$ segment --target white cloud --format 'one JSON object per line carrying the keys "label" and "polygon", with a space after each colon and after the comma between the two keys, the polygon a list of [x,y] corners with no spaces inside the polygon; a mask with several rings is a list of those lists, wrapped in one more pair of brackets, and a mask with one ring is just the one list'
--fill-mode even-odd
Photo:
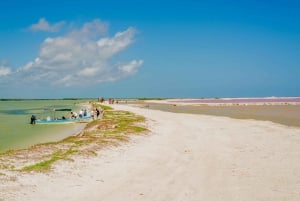
{"label": "white cloud", "polygon": [[35,31],[40,31],[51,32],[55,32],[59,31],[59,29],[66,23],[63,21],[50,25],[49,22],[44,18],[40,18],[42,19],[39,19],[38,23],[34,24],[32,24],[29,28],[30,30]]}
{"label": "white cloud", "polygon": [[[36,86],[41,86],[45,87],[51,85],[67,86],[86,85],[92,85],[98,83],[115,81],[132,75],[137,72],[139,67],[143,64],[143,60],[133,60],[128,62],[116,61],[114,56],[125,50],[133,43],[136,32],[134,28],[130,27],[123,31],[117,33],[111,37],[103,36],[107,31],[107,24],[98,20],[94,20],[83,25],[81,29],[72,30],[66,34],[58,37],[46,38],[42,44],[38,55],[34,60],[29,62],[14,73],[14,79],[18,79],[20,83],[34,82]],[[6,71],[0,69],[3,75]]]}
{"label": "white cloud", "polygon": [[99,36],[107,33],[109,27],[107,23],[102,21],[98,19],[93,20],[93,21],[85,23],[82,28],[78,30],[78,29],[73,30],[68,34],[73,38],[81,38],[81,40],[86,39],[84,38],[91,39],[95,39],[99,38]]}
{"label": "white cloud", "polygon": [[5,76],[11,74],[12,72],[11,68],[9,66],[9,62],[5,60],[1,60],[3,61],[0,61],[0,77],[3,76]]}
{"label": "white cloud", "polygon": [[141,60],[138,61],[134,60],[129,63],[121,66],[119,66],[119,69],[123,72],[130,74],[131,74],[135,73],[138,69],[138,67],[140,67],[143,63],[143,61]]}
{"label": "white cloud", "polygon": [[135,29],[131,28],[126,29],[128,30],[122,32],[118,32],[113,38],[103,38],[97,41],[99,42],[97,42],[100,52],[99,50],[100,55],[104,58],[110,57],[115,54],[124,49],[130,44],[133,42],[133,38],[136,32]]}
{"label": "white cloud", "polygon": [[82,76],[91,77],[97,73],[98,69],[96,68],[85,68],[83,69],[78,72],[79,77],[80,76]]}
{"label": "white cloud", "polygon": [[11,69],[7,67],[1,67],[0,65],[0,76],[10,75],[9,74],[11,73]]}

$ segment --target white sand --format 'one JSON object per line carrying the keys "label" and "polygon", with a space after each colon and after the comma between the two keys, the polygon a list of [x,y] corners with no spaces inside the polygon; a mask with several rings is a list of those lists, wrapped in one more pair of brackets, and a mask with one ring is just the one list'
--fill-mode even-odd
{"label": "white sand", "polygon": [[132,111],[149,118],[149,127],[152,132],[149,136],[134,137],[131,143],[101,151],[97,157],[79,158],[73,162],[61,161],[56,165],[54,171],[46,174],[36,174],[38,173],[13,175],[10,181],[0,182],[0,200],[42,200],[95,201],[99,200],[112,201],[136,200],[155,201],[289,201],[300,201],[300,129],[288,127],[268,122],[249,120],[239,120],[222,117],[170,113],[145,109],[134,108],[126,106],[116,105],[116,108]]}

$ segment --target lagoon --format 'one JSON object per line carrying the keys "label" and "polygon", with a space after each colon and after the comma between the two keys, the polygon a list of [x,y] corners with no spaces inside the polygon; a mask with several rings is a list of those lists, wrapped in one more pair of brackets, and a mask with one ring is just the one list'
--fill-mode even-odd
{"label": "lagoon", "polygon": [[77,100],[16,100],[0,101],[0,153],[9,150],[14,149],[18,149],[27,148],[35,144],[56,141],[61,140],[73,134],[80,132],[86,124],[51,125],[33,125],[29,124],[31,115],[34,114],[38,116],[49,115],[49,114],[43,112],[48,109],[59,108],[70,108],[76,111],[80,109],[82,103],[89,101],[85,99],[84,100],[81,99]]}

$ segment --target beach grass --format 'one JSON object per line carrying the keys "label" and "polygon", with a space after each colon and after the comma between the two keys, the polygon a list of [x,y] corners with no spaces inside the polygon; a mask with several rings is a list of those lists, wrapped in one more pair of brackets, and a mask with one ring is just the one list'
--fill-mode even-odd
{"label": "beach grass", "polygon": [[109,146],[116,146],[129,140],[129,135],[133,134],[146,133],[147,131],[144,125],[145,119],[144,117],[131,113],[131,112],[115,110],[111,107],[94,103],[93,108],[99,108],[103,111],[101,119],[96,119],[88,123],[83,131],[79,134],[75,136],[70,136],[61,141],[56,142],[52,142],[35,145],[28,149],[14,150],[6,152],[0,155],[0,169],[19,171],[23,172],[30,171],[34,171],[38,172],[49,171],[58,160],[69,160],[76,155],[81,155],[96,156],[98,151],[103,148]]}
{"label": "beach grass", "polygon": [[50,159],[39,162],[32,165],[26,166],[21,169],[21,171],[36,171],[40,172],[48,170],[51,168],[52,164],[59,160],[66,159],[67,159],[67,157],[77,152],[78,151],[72,150],[70,147],[70,149],[64,152],[63,150],[59,150],[52,154]]}

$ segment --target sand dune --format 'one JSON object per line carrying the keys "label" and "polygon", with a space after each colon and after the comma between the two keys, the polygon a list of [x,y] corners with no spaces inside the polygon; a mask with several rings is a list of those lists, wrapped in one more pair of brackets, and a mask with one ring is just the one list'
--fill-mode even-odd
{"label": "sand dune", "polygon": [[264,201],[268,200],[277,201],[287,200],[292,201],[300,201],[300,129],[262,121],[229,119],[231,118],[186,114],[178,114],[119,105],[114,105],[116,109],[128,110],[144,116],[148,119],[147,123],[151,132],[148,136],[134,136],[131,142],[118,147],[114,147],[99,152],[98,157],[82,158],[77,158],[74,162],[62,161],[56,164],[54,171],[46,174],[36,174],[38,173],[12,175],[15,179],[0,183],[0,199],[7,201],[12,200],[76,200],[80,201],[89,200],[122,201],[126,200],[165,201],[196,201],[200,200],[211,201]]}

